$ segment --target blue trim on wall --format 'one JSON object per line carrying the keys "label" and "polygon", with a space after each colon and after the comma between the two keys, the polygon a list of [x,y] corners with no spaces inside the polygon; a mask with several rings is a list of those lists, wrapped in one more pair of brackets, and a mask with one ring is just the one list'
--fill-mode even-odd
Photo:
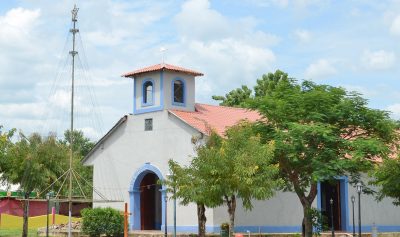
{"label": "blue trim on wall", "polygon": [[164,82],[164,71],[160,71],[160,106],[161,110],[164,109],[164,102],[165,98],[164,97],[164,87],[163,89],[164,85],[163,86]]}
{"label": "blue trim on wall", "polygon": [[253,233],[258,233],[259,231],[262,233],[286,233],[301,232],[301,226],[239,226],[235,227],[235,232],[242,232],[247,233],[245,232],[249,231]]}
{"label": "blue trim on wall", "polygon": [[[301,233],[301,226],[235,226],[235,232],[240,233],[247,233],[249,230],[252,234],[260,232],[263,233]],[[193,226],[176,226],[176,232],[181,233],[197,233],[198,229],[197,225]],[[376,226],[378,230],[378,233],[383,232],[400,232],[400,226]],[[219,233],[222,229],[218,226],[206,226],[206,233]],[[372,226],[364,226],[361,228],[362,232],[372,232]],[[174,226],[168,224],[167,229],[170,235],[174,230]],[[160,230],[164,231],[164,225],[162,225]]]}
{"label": "blue trim on wall", "polygon": [[[156,167],[149,163],[146,163],[136,171],[131,180],[129,191],[130,199],[130,213],[133,213],[130,217],[130,230],[141,230],[140,215],[141,217],[140,208],[140,184],[144,176],[149,173],[153,173],[158,176],[159,179],[162,180],[164,179],[160,170]],[[163,201],[165,198],[165,186],[163,185],[161,190],[160,190],[162,194],[161,199],[162,207],[162,221],[161,225],[165,225],[165,205]]]}
{"label": "blue trim on wall", "polygon": [[[349,213],[349,209],[348,186],[348,177],[346,176],[341,176],[334,179],[339,180],[340,184],[340,190],[341,216],[341,222],[342,230],[345,231],[350,231]],[[322,183],[318,182],[317,187],[317,208],[320,212],[321,210],[321,184]]]}
{"label": "blue trim on wall", "polygon": [[141,109],[134,111],[134,113],[135,115],[140,114],[152,112],[164,110],[163,109],[161,106],[156,106],[158,107],[151,107],[143,109]]}
{"label": "blue trim on wall", "polygon": [[[186,81],[183,79],[179,77],[175,78],[171,81],[171,101],[172,105],[184,107],[186,106],[186,92],[187,90],[186,85]],[[174,82],[177,81],[181,81],[183,85],[183,103],[175,102],[174,99]]]}
{"label": "blue trim on wall", "polygon": [[135,114],[136,108],[136,80],[134,77],[133,82],[133,114]]}
{"label": "blue trim on wall", "polygon": [[[252,234],[260,232],[263,233],[301,233],[301,226],[235,226],[235,232],[240,233],[247,233],[249,230]],[[177,226],[177,232],[182,233],[197,233],[198,229],[198,226]],[[400,232],[400,226],[377,226],[378,233],[383,232]],[[220,233],[220,227],[218,226],[206,226],[206,233]],[[362,226],[362,232],[372,232],[372,226]],[[173,232],[173,226],[168,225],[167,228],[169,234]],[[161,228],[162,232],[164,229],[164,225],[162,225]]]}
{"label": "blue trim on wall", "polygon": [[[153,106],[154,104],[155,96],[154,98],[155,85],[154,80],[150,78],[146,79],[145,78],[142,82],[142,87],[141,85],[142,91],[142,95],[141,106],[144,107],[149,106]],[[151,102],[149,102],[145,103],[144,99],[145,97],[146,91],[144,86],[146,82],[151,82],[152,86],[152,98]]]}
{"label": "blue trim on wall", "polygon": [[321,184],[319,181],[317,184],[317,208],[321,213]]}
{"label": "blue trim on wall", "polygon": [[[297,233],[301,232],[301,226],[236,226],[235,228],[235,232],[240,232],[245,233],[249,231],[254,234],[259,232],[264,233]],[[177,226],[177,232],[184,233],[197,233],[198,231],[198,226]],[[206,226],[206,232],[209,233],[219,233],[220,231],[220,227],[218,226]],[[171,233],[173,232],[173,226],[168,225],[167,228],[168,232]],[[161,230],[164,230],[164,226],[165,225],[161,226]]]}
{"label": "blue trim on wall", "polygon": [[[383,232],[400,232],[400,226],[383,226],[377,225],[377,231],[378,233]],[[366,226],[362,226],[362,232],[372,232],[372,226],[370,225]],[[356,230],[358,229],[357,227]]]}
{"label": "blue trim on wall", "polygon": [[[137,109],[136,106],[137,99],[136,96],[136,85],[137,81],[135,78],[134,83],[134,100],[133,113],[134,115],[152,112],[164,110],[164,90],[163,86],[164,82],[164,72],[162,71],[160,71],[160,97],[159,106],[154,107],[150,107]],[[154,82],[153,85],[153,91],[155,95],[156,88]],[[156,99],[153,94],[153,106],[156,100]],[[150,80],[152,79],[147,79],[143,81]],[[143,99],[143,95],[141,100],[142,101]],[[147,105],[145,106],[149,106],[151,105]],[[143,87],[143,82],[142,85]]]}
{"label": "blue trim on wall", "polygon": [[341,197],[340,195],[341,201],[340,199],[341,207],[341,212],[342,228],[346,231],[350,231],[350,225],[349,206],[348,187],[348,178],[347,176],[343,176],[339,178],[340,182],[340,189]]}

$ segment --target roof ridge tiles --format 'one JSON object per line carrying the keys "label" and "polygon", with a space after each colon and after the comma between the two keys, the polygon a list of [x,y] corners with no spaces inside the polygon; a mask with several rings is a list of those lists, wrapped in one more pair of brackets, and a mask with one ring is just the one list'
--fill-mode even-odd
{"label": "roof ridge tiles", "polygon": [[195,76],[202,76],[205,74],[193,70],[170,64],[164,63],[158,63],[160,64],[156,64],[149,66],[145,67],[123,74],[122,77],[133,77],[136,75],[145,73],[150,72],[158,71],[163,70],[167,70],[180,72]]}

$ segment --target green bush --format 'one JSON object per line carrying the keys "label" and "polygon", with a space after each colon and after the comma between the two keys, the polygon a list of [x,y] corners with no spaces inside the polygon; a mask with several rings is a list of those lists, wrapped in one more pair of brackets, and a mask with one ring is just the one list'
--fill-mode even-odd
{"label": "green bush", "polygon": [[120,212],[114,209],[110,208],[86,208],[81,211],[82,217],[82,232],[92,237],[97,237],[104,233],[107,236],[119,236],[123,235],[124,225],[124,219]]}

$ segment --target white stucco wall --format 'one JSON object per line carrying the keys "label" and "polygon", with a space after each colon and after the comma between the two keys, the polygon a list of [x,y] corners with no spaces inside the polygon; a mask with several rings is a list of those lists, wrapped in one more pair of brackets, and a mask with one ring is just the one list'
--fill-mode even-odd
{"label": "white stucco wall", "polygon": [[[169,172],[167,163],[169,159],[173,159],[184,165],[189,163],[190,155],[194,155],[193,145],[191,143],[192,136],[200,134],[195,130],[183,123],[173,115],[164,110],[156,112],[138,115],[129,115],[127,121],[114,131],[93,154],[85,163],[94,166],[94,187],[109,199],[113,200],[122,198],[123,202],[103,203],[99,202],[94,204],[95,207],[100,206],[110,206],[118,209],[123,210],[124,206],[124,202],[131,202],[128,191],[134,175],[136,171],[148,162],[159,169],[164,177]],[[180,206],[178,199],[177,213],[177,226],[184,226],[193,227],[197,225],[196,205]],[[173,222],[173,209],[172,200],[169,200],[167,210],[168,217],[167,222],[170,227]],[[144,131],[144,119],[153,118],[153,131]],[[207,219],[209,223],[213,223],[212,211],[208,211]],[[98,199],[97,194],[94,192],[95,199]]]}
{"label": "white stucco wall", "polygon": [[[361,223],[363,227],[362,230],[370,231],[370,230],[374,223],[376,226],[381,227],[381,231],[390,231],[391,226],[400,226],[400,207],[392,205],[392,198],[386,198],[381,201],[377,201],[373,195],[369,195],[361,193],[360,197],[361,201]],[[358,232],[358,194],[356,188],[349,184],[349,194],[348,198],[350,227],[352,229],[353,222],[352,217],[353,213],[352,208],[351,196],[355,196],[355,220],[356,232]],[[368,179],[364,177],[365,180],[369,180]]]}
{"label": "white stucco wall", "polygon": [[[285,229],[293,229],[295,232],[301,225],[303,214],[300,202],[296,194],[289,192],[277,192],[275,196],[265,201],[261,201],[255,200],[252,202],[253,206],[252,210],[246,210],[243,208],[241,199],[237,199],[237,206],[235,218],[235,225],[239,231],[246,232],[246,230],[253,232],[258,232],[259,228],[263,232],[279,231],[279,228]],[[225,222],[229,223],[229,217],[226,204],[222,206],[214,209],[214,226],[219,226]]]}

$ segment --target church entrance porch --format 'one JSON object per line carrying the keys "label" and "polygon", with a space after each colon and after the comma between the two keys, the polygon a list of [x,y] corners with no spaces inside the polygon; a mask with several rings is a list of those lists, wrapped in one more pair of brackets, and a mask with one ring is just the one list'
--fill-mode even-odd
{"label": "church entrance porch", "polygon": [[165,195],[165,188],[158,183],[164,178],[158,168],[149,163],[145,163],[142,167],[137,170],[133,176],[129,190],[130,198],[130,212],[132,213],[130,217],[130,230],[149,230],[160,231],[165,222],[165,202],[163,202]]}

